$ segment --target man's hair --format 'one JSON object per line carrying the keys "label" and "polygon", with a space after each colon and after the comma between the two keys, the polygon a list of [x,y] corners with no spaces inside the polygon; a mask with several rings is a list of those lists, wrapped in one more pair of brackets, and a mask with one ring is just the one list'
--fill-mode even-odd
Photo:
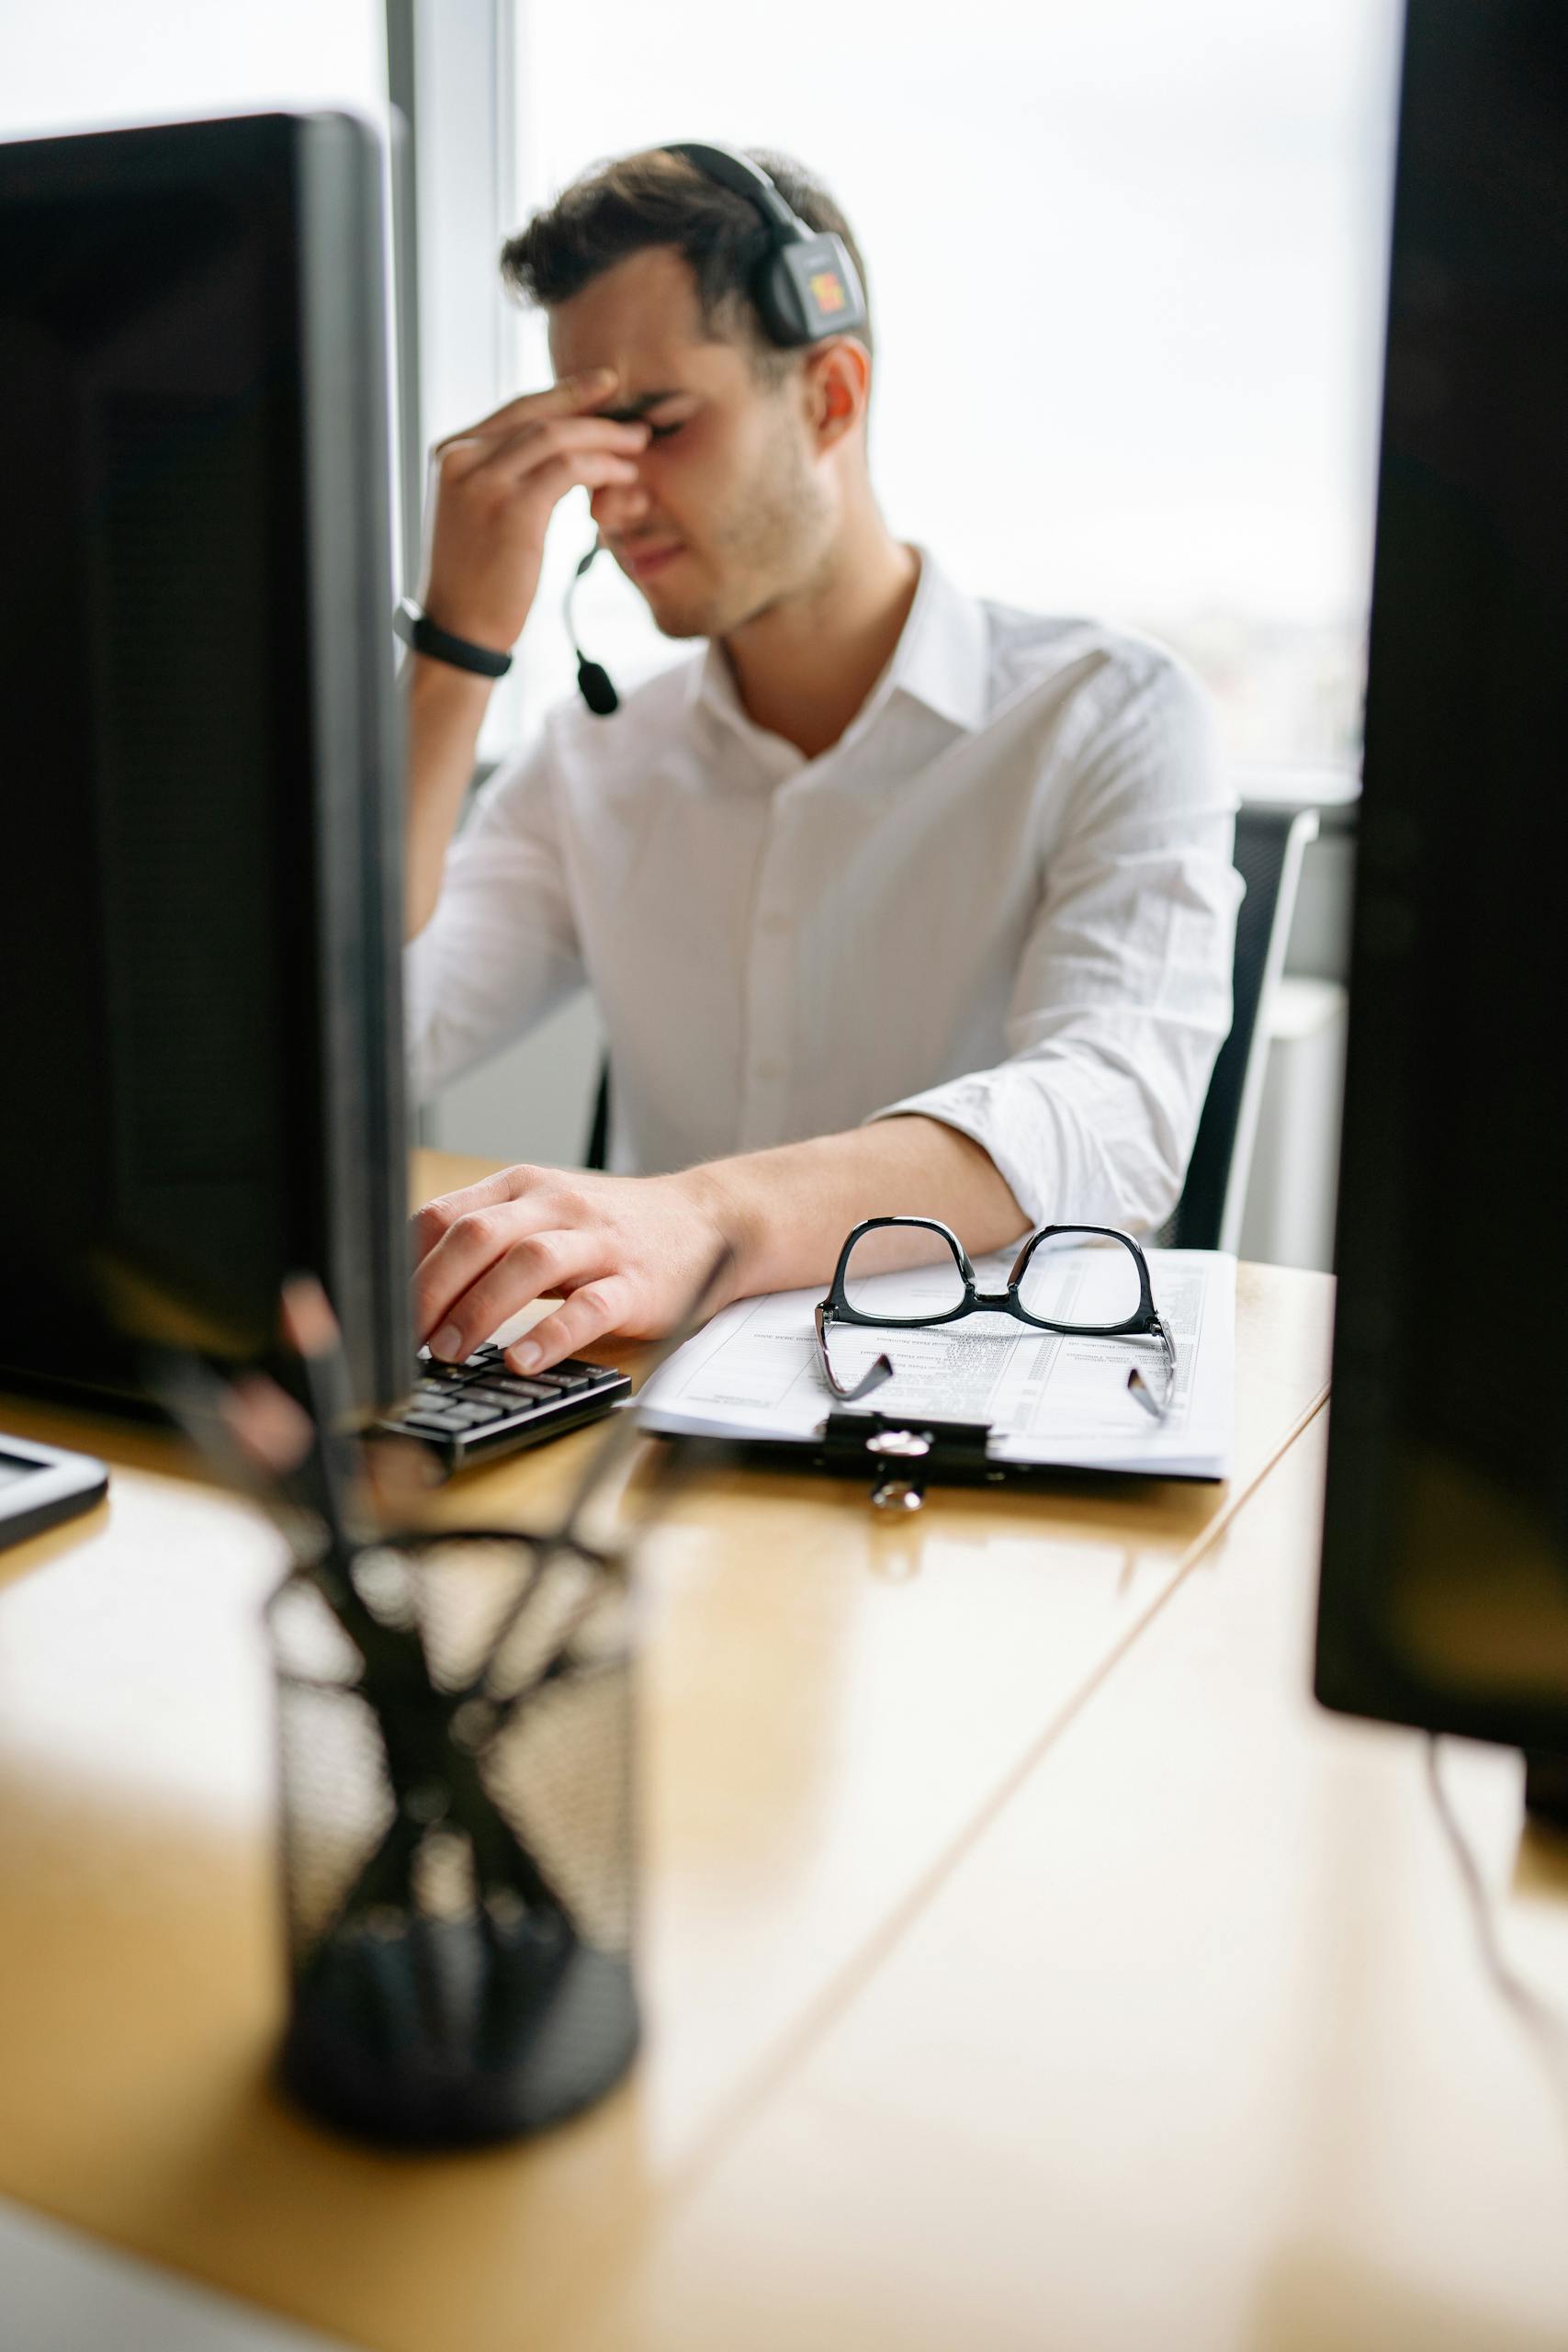
{"label": "man's hair", "polygon": [[[593,165],[502,247],[502,275],[512,290],[547,310],[570,300],[596,277],[637,252],[658,247],[675,248],[693,270],[702,320],[709,334],[747,345],[758,373],[767,382],[780,381],[793,355],[771,341],[750,290],[773,241],[757,209],[750,200],[709,179],[687,160],[653,150]],[[829,191],[791,158],[752,149],[745,152],[769,175],[792,209],[814,231],[836,232],[845,242],[864,286],[864,263],[845,217]],[[861,337],[870,348],[869,323]]]}

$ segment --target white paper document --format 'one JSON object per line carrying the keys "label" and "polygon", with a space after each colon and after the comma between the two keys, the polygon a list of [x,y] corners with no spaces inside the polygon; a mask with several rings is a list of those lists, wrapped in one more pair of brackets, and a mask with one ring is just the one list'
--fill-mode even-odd
{"label": "white paper document", "polygon": [[[1179,1373],[1170,1410],[1157,1422],[1126,1388],[1128,1371],[1136,1363],[1158,1389],[1159,1350],[1153,1340],[1049,1335],[1003,1315],[980,1313],[935,1328],[900,1329],[829,1325],[829,1343],[837,1377],[849,1385],[885,1351],[895,1373],[858,1406],[840,1407],[823,1377],[812,1318],[821,1287],[741,1301],[723,1311],[660,1370],[640,1398],[644,1426],[655,1433],[810,1442],[832,1409],[988,1424],[994,1461],[1214,1479],[1229,1476],[1234,1428],[1235,1261],[1222,1252],[1150,1250],[1147,1254],[1154,1299],[1175,1340]],[[930,1268],[876,1276],[877,1312],[917,1312],[934,1278]],[[981,1292],[1005,1288],[1012,1252],[975,1263]]]}

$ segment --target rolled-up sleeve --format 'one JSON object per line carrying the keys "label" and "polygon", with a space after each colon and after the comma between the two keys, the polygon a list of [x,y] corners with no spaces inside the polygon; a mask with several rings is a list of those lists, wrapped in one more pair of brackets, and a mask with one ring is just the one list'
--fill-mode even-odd
{"label": "rolled-up sleeve", "polygon": [[1077,1219],[1147,1231],[1161,1224],[1179,1197],[1214,1059],[1229,1030],[1235,927],[1241,886],[1232,865],[1235,799],[1224,779],[1211,718],[1201,689],[1179,663],[1153,650],[1091,713],[1060,825],[1050,825],[1043,850],[1041,902],[1021,955],[1006,1032],[1007,1059],[888,1104],[874,1116],[922,1114],[964,1132],[986,1149],[1032,1225]]}
{"label": "rolled-up sleeve", "polygon": [[584,982],[584,970],[556,825],[551,756],[547,742],[491,779],[479,794],[473,814],[448,853],[440,897],[431,921],[404,950],[405,1013],[411,1086],[421,1102],[525,1032]]}

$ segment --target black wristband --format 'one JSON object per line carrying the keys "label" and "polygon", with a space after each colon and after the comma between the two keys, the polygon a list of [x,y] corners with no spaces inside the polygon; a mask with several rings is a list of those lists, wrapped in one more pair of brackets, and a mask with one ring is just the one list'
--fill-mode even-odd
{"label": "black wristband", "polygon": [[416,603],[406,597],[400,602],[393,617],[394,632],[415,652],[493,680],[505,674],[512,665],[512,654],[499,652],[443,630],[427,616]]}

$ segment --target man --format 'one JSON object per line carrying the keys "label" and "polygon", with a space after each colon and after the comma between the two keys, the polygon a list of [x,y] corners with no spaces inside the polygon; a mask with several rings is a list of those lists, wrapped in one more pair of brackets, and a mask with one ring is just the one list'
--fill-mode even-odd
{"label": "man", "polygon": [[[1227,1030],[1235,903],[1231,816],[1198,689],[1162,650],[1086,623],[1042,620],[970,601],[885,526],[867,473],[870,330],[785,352],[768,340],[749,289],[766,235],[751,205],[681,158],[655,152],[595,170],[532,222],[502,256],[508,280],[547,311],[555,388],[514,401],[442,448],[423,608],[446,635],[500,654],[529,617],[548,515],[571,488],[585,486],[601,538],[667,635],[708,640],[705,652],[646,684],[608,720],[574,705],[551,715],[537,750],[496,780],[453,846],[490,682],[435,658],[412,661],[408,836],[411,1047],[425,1091],[507,1041],[588,978],[610,1037],[617,1174],[518,1167],[429,1205],[416,1221],[416,1318],[436,1354],[458,1359],[535,1299],[563,1298],[508,1354],[516,1370],[541,1369],[608,1336],[642,1338],[670,1327],[726,1245],[728,1296],[822,1281],[850,1226],[870,1214],[925,1213],[954,1227],[973,1255],[1051,1220],[1152,1227],[1178,1196],[1213,1057]],[[998,383],[991,413],[954,424],[934,463],[962,464],[967,434],[1029,430],[1027,387]],[[854,243],[833,201],[793,164],[760,158],[799,216]]]}

